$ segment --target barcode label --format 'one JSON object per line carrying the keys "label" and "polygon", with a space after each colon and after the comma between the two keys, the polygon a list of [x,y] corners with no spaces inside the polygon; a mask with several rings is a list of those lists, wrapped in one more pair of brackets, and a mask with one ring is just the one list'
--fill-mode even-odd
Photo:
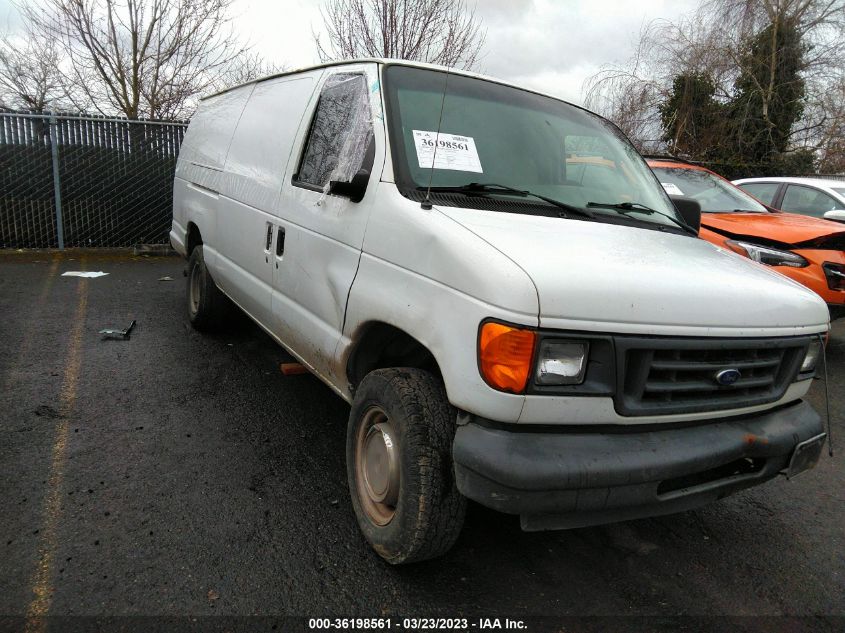
{"label": "barcode label", "polygon": [[413,130],[414,140],[420,168],[433,168],[482,173],[483,171],[473,137],[427,131]]}

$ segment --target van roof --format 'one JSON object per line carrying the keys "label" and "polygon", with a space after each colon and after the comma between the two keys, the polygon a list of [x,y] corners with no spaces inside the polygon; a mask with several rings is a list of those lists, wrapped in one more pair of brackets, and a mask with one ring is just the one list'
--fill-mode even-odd
{"label": "van roof", "polygon": [[569,104],[580,109],[587,110],[583,106],[579,106],[554,95],[487,75],[440,65],[401,59],[387,58],[357,58],[353,59],[329,62],[285,71],[242,83],[205,96],[200,99],[202,101],[248,85],[255,84],[281,77],[319,69],[364,63],[375,63],[383,65],[398,65],[447,72],[451,74],[476,78],[534,93],[540,95],[549,97]]}

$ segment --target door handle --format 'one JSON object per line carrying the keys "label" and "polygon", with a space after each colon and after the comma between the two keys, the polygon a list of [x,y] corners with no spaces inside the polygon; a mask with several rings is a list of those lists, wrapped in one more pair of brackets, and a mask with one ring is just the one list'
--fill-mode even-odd
{"label": "door handle", "polygon": [[270,251],[272,243],[273,231],[273,225],[268,222],[266,229],[266,238],[265,251]]}
{"label": "door handle", "polygon": [[284,252],[285,241],[285,237],[286,233],[284,227],[279,227],[278,230],[276,245],[276,256],[280,258],[283,256]]}

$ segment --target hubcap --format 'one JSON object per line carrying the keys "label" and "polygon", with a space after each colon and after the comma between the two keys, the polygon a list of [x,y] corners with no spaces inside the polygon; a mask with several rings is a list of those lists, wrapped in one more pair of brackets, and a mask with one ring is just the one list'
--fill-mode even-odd
{"label": "hubcap", "polygon": [[200,266],[195,264],[191,270],[189,282],[189,302],[192,316],[198,312],[200,300],[201,277]]}
{"label": "hubcap", "polygon": [[387,525],[394,516],[399,496],[400,479],[399,468],[399,448],[395,428],[384,411],[378,407],[371,407],[365,414],[356,434],[355,459],[355,471],[357,493],[362,506],[370,520],[377,525]]}

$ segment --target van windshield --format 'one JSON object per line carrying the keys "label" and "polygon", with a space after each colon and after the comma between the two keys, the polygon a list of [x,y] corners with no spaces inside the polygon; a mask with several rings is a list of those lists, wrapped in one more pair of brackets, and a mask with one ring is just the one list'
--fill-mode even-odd
{"label": "van windshield", "polygon": [[429,184],[440,190],[430,196],[434,204],[529,213],[545,202],[489,189],[481,195],[477,188],[466,190],[471,183],[489,183],[531,192],[579,209],[589,209],[589,215],[598,220],[647,222],[677,228],[680,216],[637,151],[617,128],[598,116],[564,102],[527,91],[461,75],[449,74],[439,71],[392,65],[384,71],[395,180],[402,194],[421,201]]}

